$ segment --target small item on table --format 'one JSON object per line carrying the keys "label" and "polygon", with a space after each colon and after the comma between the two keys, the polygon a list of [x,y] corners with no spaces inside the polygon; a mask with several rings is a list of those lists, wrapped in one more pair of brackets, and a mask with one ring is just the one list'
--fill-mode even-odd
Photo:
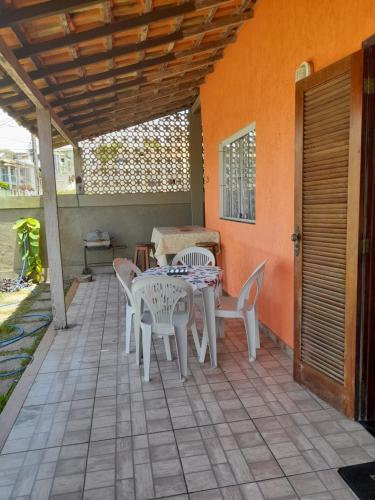
{"label": "small item on table", "polygon": [[183,276],[188,274],[188,268],[183,266],[170,266],[168,271],[167,274],[169,276]]}

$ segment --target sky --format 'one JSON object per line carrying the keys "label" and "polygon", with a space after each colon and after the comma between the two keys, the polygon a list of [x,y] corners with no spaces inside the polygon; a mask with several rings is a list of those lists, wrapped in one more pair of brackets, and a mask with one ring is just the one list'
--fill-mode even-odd
{"label": "sky", "polygon": [[12,118],[0,109],[0,149],[9,149],[16,152],[21,152],[26,151],[30,148],[31,142],[31,134],[25,128],[18,125],[13,118]]}

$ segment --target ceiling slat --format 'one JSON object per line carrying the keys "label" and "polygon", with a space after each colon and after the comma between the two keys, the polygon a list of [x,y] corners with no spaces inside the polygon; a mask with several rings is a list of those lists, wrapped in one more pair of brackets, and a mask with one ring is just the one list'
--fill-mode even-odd
{"label": "ceiling slat", "polygon": [[215,61],[221,58],[220,54],[219,56],[211,57],[187,66],[185,65],[181,66],[167,72],[159,72],[146,78],[146,77],[137,78],[129,81],[100,89],[86,92],[53,101],[50,103],[54,107],[62,106],[74,102],[78,100],[87,99],[100,95],[104,95],[115,91],[124,90],[130,88],[153,81],[154,80],[162,79],[198,69],[203,67],[202,74],[206,74],[213,70],[210,67]]}
{"label": "ceiling slat", "polygon": [[148,59],[129,65],[113,69],[92,75],[83,77],[60,84],[52,85],[41,90],[43,95],[47,95],[94,82],[120,76],[154,66],[158,66],[166,63],[205,52],[215,49],[221,48],[234,41],[234,36],[230,40],[221,40],[218,42],[213,42],[209,43],[204,46],[200,46],[196,48],[174,53],[169,53],[159,57]]}
{"label": "ceiling slat", "polygon": [[49,0],[48,2],[44,2],[20,8],[6,8],[1,11],[0,16],[0,29],[20,22],[25,22],[43,17],[59,14],[65,12],[70,12],[75,10],[84,8],[93,4],[98,4],[101,0]]}
{"label": "ceiling slat", "polygon": [[118,21],[95,28],[90,29],[77,33],[70,34],[43,42],[27,45],[14,50],[15,55],[19,59],[25,58],[43,52],[47,52],[54,49],[60,48],[116,33],[144,26],[151,23],[172,18],[184,14],[226,3],[231,0],[189,0],[188,2],[177,5],[157,8],[150,12],[140,15],[133,16],[122,21]]}

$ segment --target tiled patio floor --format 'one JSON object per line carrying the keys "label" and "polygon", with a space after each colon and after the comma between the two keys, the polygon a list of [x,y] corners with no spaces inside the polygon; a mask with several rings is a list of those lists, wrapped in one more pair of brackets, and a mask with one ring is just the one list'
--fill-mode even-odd
{"label": "tiled patio floor", "polygon": [[350,421],[295,383],[291,375],[291,361],[272,341],[263,336],[256,363],[249,366],[244,333],[241,324],[234,320],[226,324],[226,338],[218,341],[219,368],[214,369],[198,363],[190,346],[190,376],[185,384],[180,381],[175,363],[166,362],[162,343],[155,342],[150,383],[143,383],[140,370],[134,363],[134,353],[127,357],[122,353],[123,303],[115,277],[104,275],[92,283],[81,284],[69,310],[71,329],[58,333],[0,455],[0,498],[65,499],[149,499],[166,497],[183,500],[214,499],[344,499],[354,498],[336,472],[336,468],[343,465],[371,461],[375,458],[375,439],[358,424]]}

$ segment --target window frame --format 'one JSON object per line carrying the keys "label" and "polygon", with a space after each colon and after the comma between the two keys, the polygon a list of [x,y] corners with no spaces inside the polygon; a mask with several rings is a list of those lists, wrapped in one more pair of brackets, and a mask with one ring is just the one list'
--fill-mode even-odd
{"label": "window frame", "polygon": [[[254,121],[248,125],[237,132],[228,138],[222,141],[219,146],[219,156],[220,178],[220,219],[248,224],[256,224],[256,207],[253,215],[255,215],[254,219],[249,219],[233,217],[228,216],[224,215],[224,152],[225,154],[224,148],[234,142],[240,139],[250,132],[254,130],[256,134],[256,122]],[[255,202],[256,204],[256,183],[255,185],[254,194]],[[255,180],[256,178],[256,162],[255,164]]]}

